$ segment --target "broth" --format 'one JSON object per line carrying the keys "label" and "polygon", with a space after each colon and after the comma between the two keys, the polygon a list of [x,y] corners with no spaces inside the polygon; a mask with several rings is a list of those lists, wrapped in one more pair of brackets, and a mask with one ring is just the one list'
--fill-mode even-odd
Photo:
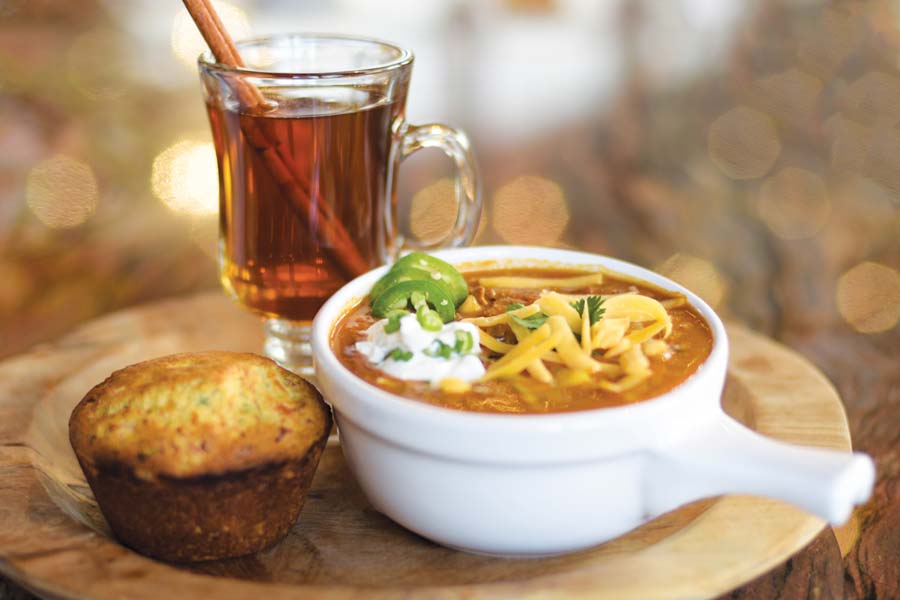
{"label": "broth", "polygon": [[[381,221],[378,217],[389,202],[387,182],[392,123],[399,113],[400,103],[386,103],[365,94],[361,104],[306,100],[280,100],[278,110],[260,115],[244,114],[211,106],[207,107],[218,157],[220,178],[221,278],[224,288],[248,308],[262,315],[309,322],[331,294],[361,272],[347,272],[332,258],[334,243],[318,223],[326,207],[344,227],[368,269],[379,264],[378,233]],[[288,169],[308,190],[309,210],[297,205],[272,173],[261,153],[253,148],[243,132],[250,130],[262,131],[282,149]]]}

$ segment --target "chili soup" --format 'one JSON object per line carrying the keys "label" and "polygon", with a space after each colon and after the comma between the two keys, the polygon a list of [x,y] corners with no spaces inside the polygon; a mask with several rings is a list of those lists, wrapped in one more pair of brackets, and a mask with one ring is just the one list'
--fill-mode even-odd
{"label": "chili soup", "polygon": [[[542,267],[473,270],[459,274],[444,262],[416,252],[422,272],[409,272],[410,259],[398,264],[373,287],[373,294],[349,309],[332,330],[332,348],[344,366],[362,379],[386,391],[451,409],[493,413],[556,413],[610,407],[642,401],[663,394],[688,378],[710,354],[713,342],[710,327],[682,295],[606,272]],[[433,334],[421,357],[406,349],[397,348],[375,355],[370,351],[374,332],[383,340],[400,335],[400,331],[433,321]],[[409,298],[417,312],[415,316],[402,311]],[[435,284],[445,282],[447,294],[439,293]],[[457,311],[447,311],[448,297]]]}

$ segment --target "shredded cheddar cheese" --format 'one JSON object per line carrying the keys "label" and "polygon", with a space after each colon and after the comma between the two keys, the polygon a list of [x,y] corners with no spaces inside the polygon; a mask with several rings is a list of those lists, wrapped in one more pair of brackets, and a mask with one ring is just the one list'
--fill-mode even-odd
{"label": "shredded cheddar cheese", "polygon": [[464,322],[469,322],[481,328],[490,327],[497,325],[509,323],[509,316],[514,315],[518,317],[525,318],[540,312],[540,307],[536,305],[530,305],[512,311],[488,317],[468,318],[461,319]]}
{"label": "shredded cheddar cheese", "polygon": [[536,302],[541,311],[550,316],[559,316],[563,317],[570,328],[576,330],[580,327],[581,317],[571,304],[555,292],[548,292]]}
{"label": "shredded cheddar cheese", "polygon": [[[514,378],[524,372],[537,381],[564,386],[573,386],[591,383],[615,393],[622,393],[635,387],[652,375],[653,369],[651,359],[663,361],[671,350],[665,340],[672,332],[672,321],[667,309],[683,304],[683,299],[661,301],[635,292],[602,296],[602,303],[592,300],[594,313],[593,318],[585,295],[565,294],[545,289],[533,304],[492,316],[479,316],[462,319],[479,327],[481,345],[502,356],[490,366],[482,379]],[[485,286],[531,289],[544,288],[561,289],[583,287],[602,282],[602,273],[557,279],[547,278],[505,277],[483,278],[479,281]],[[495,338],[484,329],[506,324],[517,343]],[[535,315],[539,317],[528,323],[522,321]],[[548,364],[556,365],[552,372]]]}
{"label": "shredded cheddar cheese", "polygon": [[[543,363],[542,357],[536,357],[532,362],[527,365],[526,369],[530,375],[540,382],[551,384],[554,382],[554,377]],[[510,323],[510,327],[519,342],[528,336],[528,330],[521,326],[515,323]]]}
{"label": "shredded cheddar cheese", "polygon": [[592,372],[599,370],[599,364],[583,352],[570,328],[563,317],[557,315],[549,318],[547,322],[550,326],[552,331],[559,336],[559,340],[556,350],[566,366],[573,369],[583,369]]}
{"label": "shredded cheddar cheese", "polygon": [[441,380],[438,387],[442,392],[455,394],[459,394],[467,392],[471,389],[471,384],[464,380],[453,377],[448,377]]}
{"label": "shredded cheddar cheese", "polygon": [[605,381],[600,381],[598,385],[603,388],[616,393],[621,393],[635,387],[649,377],[651,373],[648,371],[643,373],[627,375],[618,381],[617,382]]}
{"label": "shredded cheddar cheese", "polygon": [[481,345],[498,354],[506,354],[515,347],[515,345],[506,343],[495,338],[483,330],[479,328],[479,336]]}
{"label": "shredded cheddar cheese", "polygon": [[536,358],[540,358],[543,354],[556,346],[561,336],[556,332],[552,332],[549,325],[545,324],[536,329],[518,344],[515,348],[489,367],[482,380],[486,380],[517,374],[523,370]]}
{"label": "shredded cheddar cheese", "polygon": [[649,361],[643,352],[640,345],[634,345],[620,355],[620,364],[624,372],[629,375],[638,375],[649,371],[650,366]]}
{"label": "shredded cheddar cheese", "polygon": [[632,293],[606,297],[604,304],[605,316],[610,318],[621,317],[627,317],[633,322],[657,321],[663,323],[665,328],[664,338],[669,336],[672,326],[671,318],[660,302],[647,296]]}
{"label": "shredded cheddar cheese", "polygon": [[651,357],[659,356],[669,352],[669,346],[665,341],[658,339],[650,339],[643,343],[643,349],[646,356]]}
{"label": "shredded cheddar cheese", "polygon": [[591,339],[591,332],[590,330],[591,326],[588,303],[584,301],[581,317],[581,345],[582,349],[589,358],[592,352]]}

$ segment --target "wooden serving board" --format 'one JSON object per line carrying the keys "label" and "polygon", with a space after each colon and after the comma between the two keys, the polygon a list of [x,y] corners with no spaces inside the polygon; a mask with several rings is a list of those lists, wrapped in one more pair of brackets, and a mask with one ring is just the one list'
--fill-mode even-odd
{"label": "wooden serving board", "polygon": [[[437,546],[395,525],[370,507],[346,468],[337,442],[329,443],[299,521],[290,536],[269,551],[250,557],[184,567],[164,564],[132,552],[112,539],[68,444],[67,424],[70,411],[89,388],[123,365],[174,352],[208,349],[260,351],[260,323],[217,293],[134,308],[91,323],[66,338],[0,364],[0,571],[40,594],[54,597],[100,599],[217,598],[430,598],[669,598],[706,597],[726,592],[780,562],[809,542],[824,527],[823,522],[780,502],[748,497],[726,497],[695,503],[661,517],[624,536],[589,551],[551,559],[504,559],[475,556]],[[848,450],[851,444],[842,405],[833,387],[806,360],[773,342],[733,324],[729,329],[733,355],[723,401],[728,411],[754,429],[784,441]]]}

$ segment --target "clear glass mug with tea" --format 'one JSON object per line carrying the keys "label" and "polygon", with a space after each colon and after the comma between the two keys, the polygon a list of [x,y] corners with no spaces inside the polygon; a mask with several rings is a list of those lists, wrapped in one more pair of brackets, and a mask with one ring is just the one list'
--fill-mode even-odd
{"label": "clear glass mug with tea", "polygon": [[[411,125],[405,121],[405,107],[413,60],[411,52],[384,42],[360,38],[312,35],[286,35],[238,43],[245,67],[237,68],[217,63],[208,52],[199,58],[201,78],[218,161],[220,192],[219,276],[226,291],[248,309],[266,318],[265,354],[296,372],[310,374],[309,323],[326,299],[349,280],[378,265],[395,259],[402,250],[467,245],[474,237],[481,211],[480,184],[466,135],[443,124]],[[445,238],[428,244],[401,237],[397,225],[396,179],[400,161],[417,150],[430,147],[442,149],[457,165],[458,216]]]}

